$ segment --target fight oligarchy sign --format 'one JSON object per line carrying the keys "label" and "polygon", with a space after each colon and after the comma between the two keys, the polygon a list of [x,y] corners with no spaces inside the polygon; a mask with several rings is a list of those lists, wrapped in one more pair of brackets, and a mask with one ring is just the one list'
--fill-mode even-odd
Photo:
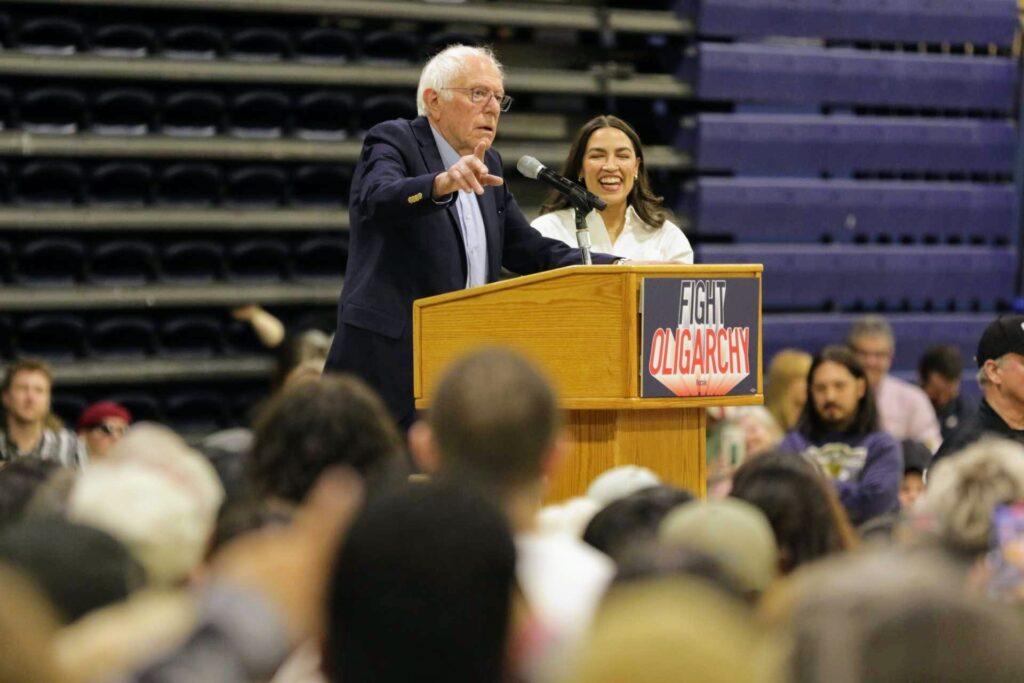
{"label": "fight oligarchy sign", "polygon": [[641,388],[643,397],[701,397],[757,394],[759,280],[755,278],[644,278],[641,304],[642,326]]}

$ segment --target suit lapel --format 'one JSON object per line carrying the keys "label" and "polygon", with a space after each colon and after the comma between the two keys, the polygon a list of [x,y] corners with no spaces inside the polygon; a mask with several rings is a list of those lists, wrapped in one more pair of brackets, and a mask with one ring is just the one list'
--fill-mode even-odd
{"label": "suit lapel", "polygon": [[[441,158],[428,121],[425,117],[421,116],[411,121],[411,125],[420,147],[428,172],[433,173],[440,173],[446,170]],[[453,226],[460,241],[462,237],[459,228],[459,220],[456,208],[457,203],[453,202],[446,208],[453,222]]]}

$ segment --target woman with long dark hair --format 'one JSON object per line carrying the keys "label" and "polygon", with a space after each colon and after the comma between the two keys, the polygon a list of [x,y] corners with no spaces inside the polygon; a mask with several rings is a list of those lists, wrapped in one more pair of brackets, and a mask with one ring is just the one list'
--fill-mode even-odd
{"label": "woman with long dark hair", "polygon": [[[692,264],[693,250],[683,232],[670,221],[668,212],[663,206],[663,199],[652,191],[644,162],[643,149],[638,135],[626,122],[614,116],[604,115],[593,118],[581,127],[573,143],[562,171],[563,176],[580,181],[590,192],[604,200],[608,206],[602,211],[593,211],[586,218],[594,252],[613,254],[633,260],[653,260]],[[553,193],[532,225],[544,235],[577,248],[575,212],[563,194]]]}

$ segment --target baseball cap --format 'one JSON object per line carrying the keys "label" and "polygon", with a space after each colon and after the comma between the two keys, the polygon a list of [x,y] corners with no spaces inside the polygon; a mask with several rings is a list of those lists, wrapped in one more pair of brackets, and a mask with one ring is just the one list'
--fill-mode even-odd
{"label": "baseball cap", "polygon": [[987,360],[995,360],[1008,353],[1016,353],[1024,355],[1024,315],[1015,314],[1000,316],[986,327],[979,341],[976,356],[977,363],[980,368]]}
{"label": "baseball cap", "polygon": [[130,423],[132,419],[130,411],[120,404],[110,401],[100,401],[89,406],[83,411],[78,420],[77,427],[78,431],[86,430],[98,424],[111,417],[119,417]]}

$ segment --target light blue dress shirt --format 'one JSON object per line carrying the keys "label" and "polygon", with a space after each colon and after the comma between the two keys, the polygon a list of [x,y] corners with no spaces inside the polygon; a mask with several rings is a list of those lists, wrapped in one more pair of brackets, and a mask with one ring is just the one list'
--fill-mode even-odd
{"label": "light blue dress shirt", "polygon": [[[486,234],[483,219],[475,193],[468,191],[457,191],[456,207],[467,258],[467,288],[487,284],[487,259]],[[449,168],[458,161],[461,157],[435,128],[430,126],[445,169]]]}

